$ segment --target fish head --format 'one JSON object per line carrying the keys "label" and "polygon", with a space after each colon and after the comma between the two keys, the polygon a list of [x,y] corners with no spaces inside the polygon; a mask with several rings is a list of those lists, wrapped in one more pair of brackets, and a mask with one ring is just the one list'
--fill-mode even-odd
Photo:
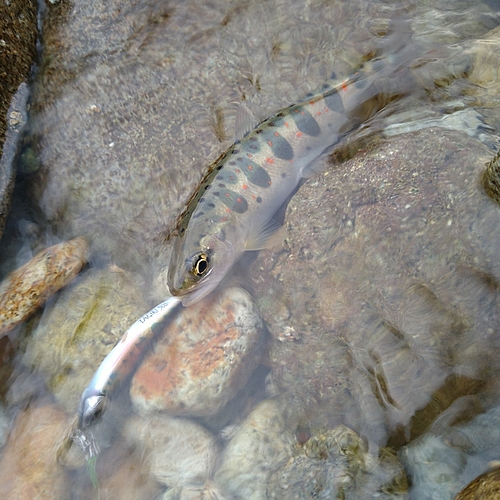
{"label": "fish head", "polygon": [[182,305],[188,306],[202,299],[217,287],[243,252],[243,246],[232,242],[239,240],[227,237],[228,230],[220,229],[213,234],[205,234],[200,237],[198,231],[188,231],[182,236],[176,237],[168,271],[168,287],[173,296],[182,296]]}

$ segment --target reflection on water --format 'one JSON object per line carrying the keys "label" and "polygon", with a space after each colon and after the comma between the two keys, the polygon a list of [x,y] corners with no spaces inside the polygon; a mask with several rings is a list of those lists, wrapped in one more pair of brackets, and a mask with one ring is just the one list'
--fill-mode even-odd
{"label": "reflection on water", "polygon": [[[5,498],[213,498],[449,498],[500,458],[498,439],[499,279],[500,211],[483,187],[494,193],[499,179],[482,178],[486,163],[494,157],[500,123],[498,69],[500,8],[497,2],[431,2],[316,1],[152,2],[126,6],[119,2],[48,5],[44,18],[43,54],[34,87],[29,132],[20,155],[18,188],[0,253],[2,275],[52,243],[83,236],[90,242],[89,264],[75,282],[60,291],[3,342],[1,374],[5,382],[0,416],[6,424],[0,464],[0,491]],[[251,292],[234,291],[183,316],[132,381],[132,391],[122,390],[93,432],[101,450],[96,462],[87,465],[77,446],[67,446],[80,394],[104,356],[133,322],[167,295],[164,276],[171,247],[166,237],[207,165],[231,144],[237,103],[244,101],[261,120],[320,86],[333,73],[345,77],[375,50],[387,57],[394,48],[387,40],[404,40],[409,25],[414,58],[407,71],[414,82],[412,95],[401,96],[335,157],[352,159],[332,166],[303,185],[291,201],[284,220],[289,234],[282,245],[244,258],[231,279]],[[488,171],[498,174],[494,160]]]}

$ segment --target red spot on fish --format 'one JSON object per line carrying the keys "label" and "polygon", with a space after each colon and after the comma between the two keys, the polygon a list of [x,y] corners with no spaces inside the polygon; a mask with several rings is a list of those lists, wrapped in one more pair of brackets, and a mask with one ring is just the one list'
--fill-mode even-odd
{"label": "red spot on fish", "polygon": [[235,169],[235,173],[240,173],[241,171],[239,169]]}
{"label": "red spot on fish", "polygon": [[288,128],[289,127],[289,123],[288,122],[284,122],[284,125]]}
{"label": "red spot on fish", "polygon": [[277,137],[279,137],[279,133],[277,132],[276,132],[273,134]]}
{"label": "red spot on fish", "polygon": [[304,134],[303,133],[299,131],[296,133],[296,137],[300,137]]}
{"label": "red spot on fish", "polygon": [[229,212],[227,213],[231,212],[230,208],[226,208],[226,210],[225,208],[226,212]]}
{"label": "red spot on fish", "polygon": [[348,84],[349,83],[345,82],[341,84],[341,89],[345,91],[346,89],[347,91],[348,85]]}
{"label": "red spot on fish", "polygon": [[270,164],[273,164],[274,163],[274,159],[272,158],[268,158],[270,157],[266,158],[266,162]]}
{"label": "red spot on fish", "polygon": [[241,198],[237,198],[236,202],[237,201],[239,203],[241,203],[242,199]]}
{"label": "red spot on fish", "polygon": [[[228,220],[227,217],[222,217],[220,221],[222,222],[226,222]],[[230,209],[227,209],[227,211],[230,211]]]}
{"label": "red spot on fish", "polygon": [[268,144],[271,148],[273,144],[272,141],[268,141]]}
{"label": "red spot on fish", "polygon": [[225,196],[228,197],[230,196],[230,193],[226,193]]}
{"label": "red spot on fish", "polygon": [[329,108],[324,108],[323,113],[328,113],[329,112]]}
{"label": "red spot on fish", "polygon": [[248,168],[247,166],[248,170],[253,170],[253,166],[249,165],[248,164]]}
{"label": "red spot on fish", "polygon": [[310,105],[312,105],[316,103],[312,100],[310,101],[309,102]]}
{"label": "red spot on fish", "polygon": [[251,197],[255,200],[256,199],[256,195],[252,194]]}
{"label": "red spot on fish", "polygon": [[248,190],[248,185],[244,184],[242,185],[242,189],[246,190],[247,188]]}
{"label": "red spot on fish", "polygon": [[268,184],[271,185],[272,183],[271,179],[270,181],[269,179]]}
{"label": "red spot on fish", "polygon": [[248,153],[247,152],[247,157],[250,158],[252,158],[252,154]]}
{"label": "red spot on fish", "polygon": [[317,111],[316,115],[317,113],[317,116],[320,116],[322,114],[321,111]]}

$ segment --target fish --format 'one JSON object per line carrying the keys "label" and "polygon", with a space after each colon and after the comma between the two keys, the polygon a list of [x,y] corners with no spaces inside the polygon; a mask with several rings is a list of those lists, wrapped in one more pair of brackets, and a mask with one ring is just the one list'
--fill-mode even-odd
{"label": "fish", "polygon": [[178,297],[169,297],[140,318],[127,330],[120,340],[104,359],[93,376],[90,382],[82,394],[78,409],[78,430],[82,431],[98,420],[105,410],[118,385],[131,373],[135,370],[150,344],[177,315],[181,302]]}
{"label": "fish", "polygon": [[[281,110],[254,126],[248,108],[244,105],[237,111],[236,122],[241,130],[237,139],[211,166],[191,198],[179,219],[174,236],[173,248],[167,275],[167,284],[172,295],[181,297],[184,306],[189,306],[204,298],[215,289],[245,252],[263,249],[284,240],[283,225],[279,214],[283,213],[290,199],[303,182],[325,168],[323,160],[380,110],[395,96],[408,92],[411,86],[409,78],[392,78],[400,69],[407,70],[408,57],[397,53],[369,60],[349,77],[341,80],[334,78],[324,83],[322,87],[299,102]],[[384,78],[391,81],[392,88],[386,96],[378,83]]]}

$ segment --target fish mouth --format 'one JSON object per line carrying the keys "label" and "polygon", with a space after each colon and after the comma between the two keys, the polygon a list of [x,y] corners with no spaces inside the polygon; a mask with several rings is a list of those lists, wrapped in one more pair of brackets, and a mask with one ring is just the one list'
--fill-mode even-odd
{"label": "fish mouth", "polygon": [[[183,306],[188,306],[200,300],[206,296],[216,288],[219,282],[212,283],[211,281],[206,282],[206,279],[198,281],[194,286],[182,286],[176,287],[171,283],[167,285],[172,296],[176,296],[182,298],[182,302]],[[210,273],[205,276],[207,279]]]}
{"label": "fish mouth", "polygon": [[195,303],[199,301],[207,296],[213,292],[218,286],[222,278],[220,279],[213,279],[213,274],[210,280],[206,279],[210,276],[208,274],[204,279],[198,282],[193,288],[181,291],[179,292],[182,297],[182,303],[185,307]]}

